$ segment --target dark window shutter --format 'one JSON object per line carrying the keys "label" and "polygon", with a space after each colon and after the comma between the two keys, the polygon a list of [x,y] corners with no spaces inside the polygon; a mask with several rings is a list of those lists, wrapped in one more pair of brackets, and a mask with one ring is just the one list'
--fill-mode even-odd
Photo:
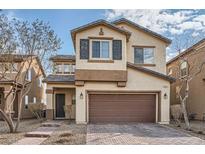
{"label": "dark window shutter", "polygon": [[122,41],[120,40],[113,40],[113,60],[122,60]]}
{"label": "dark window shutter", "polygon": [[80,59],[89,59],[89,39],[80,39]]}

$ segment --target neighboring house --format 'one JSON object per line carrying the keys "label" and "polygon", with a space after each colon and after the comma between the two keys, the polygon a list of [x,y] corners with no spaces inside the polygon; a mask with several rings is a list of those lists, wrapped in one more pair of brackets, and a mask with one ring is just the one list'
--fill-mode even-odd
{"label": "neighboring house", "polygon": [[[55,65],[55,73],[48,76],[45,80],[47,83],[47,119],[67,118],[63,109],[67,104],[72,110],[76,123],[114,122],[154,122],[166,124],[169,123],[170,97],[170,84],[174,79],[166,75],[166,48],[172,41],[158,34],[140,26],[126,19],[121,19],[111,23],[104,20],[99,20],[71,30],[71,34],[76,56],[59,56],[51,58]],[[73,76],[73,65],[75,65],[75,71]],[[66,64],[72,64],[72,66]]]}
{"label": "neighboring house", "polygon": [[[198,64],[205,62],[205,39],[203,39],[197,43],[183,52],[179,54],[179,55],[167,62],[167,73],[168,75],[176,78],[176,82],[172,83],[171,86],[171,104],[180,104],[180,100],[178,94],[181,83],[179,79],[181,76],[182,78],[187,76],[187,74],[192,74],[199,68]],[[189,98],[188,96],[187,106],[188,114],[196,114],[196,119],[202,120],[205,115],[205,94],[204,96],[205,88],[205,70],[203,65],[201,72],[196,76],[192,79],[189,85]],[[188,64],[185,60],[184,62],[183,59],[187,59],[188,56]],[[182,57],[184,58],[179,58]]]}
{"label": "neighboring house", "polygon": [[[31,113],[28,107],[29,103],[41,103],[46,102],[45,88],[45,84],[42,83],[42,81],[45,76],[45,74],[40,62],[37,56],[31,56],[33,57],[33,61],[29,70],[26,77],[28,81],[31,80],[33,81],[31,88],[27,95],[23,98],[22,117],[23,118],[33,118],[34,116],[32,112]],[[0,107],[2,110],[7,103],[3,104],[2,100],[13,85],[14,83],[14,79],[21,66],[22,66],[24,62],[26,67],[27,63],[28,57],[27,55],[21,55],[15,54],[11,56],[12,62],[8,62],[4,57],[7,55],[1,55],[0,60],[0,71],[4,71],[1,69],[5,69],[5,66],[8,65],[7,70],[9,72],[5,79],[1,77],[0,84]],[[17,118],[20,98],[18,93],[13,104],[13,108],[14,118]],[[24,67],[21,72],[22,72],[17,82],[18,82],[18,87],[21,88],[26,69]],[[12,99],[12,95],[9,95],[7,101],[9,101]],[[36,80],[36,74],[39,74],[39,76]]]}

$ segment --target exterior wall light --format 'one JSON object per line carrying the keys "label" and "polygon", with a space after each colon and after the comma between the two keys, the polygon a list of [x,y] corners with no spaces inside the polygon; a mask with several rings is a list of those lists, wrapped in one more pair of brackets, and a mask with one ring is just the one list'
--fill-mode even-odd
{"label": "exterior wall light", "polygon": [[83,99],[83,93],[81,91],[80,98],[81,99]]}
{"label": "exterior wall light", "polygon": [[166,93],[164,95],[164,99],[168,99],[166,98],[168,97]]}

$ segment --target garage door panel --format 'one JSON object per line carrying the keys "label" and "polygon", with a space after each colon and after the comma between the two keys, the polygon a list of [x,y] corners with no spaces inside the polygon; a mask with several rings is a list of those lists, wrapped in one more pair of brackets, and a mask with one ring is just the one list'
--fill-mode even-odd
{"label": "garage door panel", "polygon": [[155,98],[155,94],[93,94],[89,95],[89,121],[92,122],[155,122],[156,107]]}

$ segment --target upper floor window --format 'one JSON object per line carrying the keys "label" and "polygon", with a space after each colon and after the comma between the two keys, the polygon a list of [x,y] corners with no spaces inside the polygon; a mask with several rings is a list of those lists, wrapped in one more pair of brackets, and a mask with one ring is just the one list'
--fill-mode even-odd
{"label": "upper floor window", "polygon": [[27,72],[26,76],[26,80],[31,81],[32,77],[32,73],[30,68]]}
{"label": "upper floor window", "polygon": [[61,64],[56,64],[54,67],[54,72],[57,74],[62,74],[63,72],[63,65]]}
{"label": "upper floor window", "polygon": [[122,57],[123,44],[122,40],[116,40],[112,38],[103,38],[103,41],[102,38],[95,38],[89,37],[89,39],[80,39],[80,59],[85,60],[85,59],[100,60],[122,60],[123,56]]}
{"label": "upper floor window", "polygon": [[183,61],[180,66],[180,76],[183,77],[187,76],[188,74],[188,63],[185,61]]}
{"label": "upper floor window", "polygon": [[74,74],[75,70],[75,65],[69,64],[64,64],[64,74]]}
{"label": "upper floor window", "polygon": [[91,53],[92,57],[90,58],[95,59],[110,59],[111,55],[111,48],[110,50],[111,44],[110,46],[111,42],[110,44],[111,41],[107,40],[95,40],[93,41],[92,42],[92,55]]}
{"label": "upper floor window", "polygon": [[42,87],[42,76],[39,76],[38,79],[38,87]]}
{"label": "upper floor window", "polygon": [[134,49],[134,63],[137,64],[154,64],[154,48],[145,48],[137,47],[135,48]]}
{"label": "upper floor window", "polygon": [[65,64],[61,63],[63,64],[58,64],[54,66],[54,73],[59,74],[74,74],[75,70],[75,65],[71,64]]}
{"label": "upper floor window", "polygon": [[7,72],[17,72],[18,70],[18,63],[1,63],[0,66],[0,71]]}

